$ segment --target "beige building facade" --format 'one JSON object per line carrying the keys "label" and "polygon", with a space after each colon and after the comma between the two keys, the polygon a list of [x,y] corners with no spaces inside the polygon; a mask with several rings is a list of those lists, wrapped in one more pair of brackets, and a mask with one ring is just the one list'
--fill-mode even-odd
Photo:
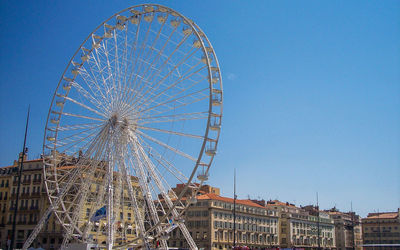
{"label": "beige building facade", "polygon": [[[234,202],[232,198],[222,197],[213,193],[207,193],[199,196],[197,203],[189,207],[186,212],[185,223],[191,235],[200,249],[232,249],[234,241],[234,218],[233,216]],[[260,249],[274,247],[278,247],[279,243],[278,223],[278,216],[277,212],[269,209],[250,200],[236,200],[236,246],[247,246],[253,249]],[[178,228],[171,233],[169,241],[169,246],[174,247],[187,247],[181,234]]]}
{"label": "beige building facade", "polygon": [[337,249],[350,250],[355,249],[362,250],[362,234],[361,221],[360,217],[353,212],[346,212],[348,213],[341,212],[334,208],[328,211],[327,211],[330,215],[334,221],[335,225],[335,231],[336,245]]}
{"label": "beige building facade", "polygon": [[362,225],[363,247],[365,249],[400,249],[400,208],[395,212],[373,213],[368,214],[367,218],[362,218]]}
{"label": "beige building facade", "polygon": [[[328,214],[322,211],[318,211],[315,207],[311,206],[303,207],[297,207],[293,204],[281,202],[277,200],[267,201],[267,206],[272,209],[278,211],[279,217],[279,223],[280,239],[279,246],[282,248],[292,248],[315,249],[319,246],[324,249],[336,249],[335,242],[335,229],[333,221]],[[318,233],[319,235],[319,243],[318,240]]]}

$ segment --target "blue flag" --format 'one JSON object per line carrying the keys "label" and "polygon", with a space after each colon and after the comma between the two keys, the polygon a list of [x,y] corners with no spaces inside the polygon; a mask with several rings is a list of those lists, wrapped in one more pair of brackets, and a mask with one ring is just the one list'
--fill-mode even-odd
{"label": "blue flag", "polygon": [[90,219],[91,222],[99,221],[101,219],[105,217],[106,217],[107,213],[106,208],[106,206],[103,206],[103,207],[96,211]]}

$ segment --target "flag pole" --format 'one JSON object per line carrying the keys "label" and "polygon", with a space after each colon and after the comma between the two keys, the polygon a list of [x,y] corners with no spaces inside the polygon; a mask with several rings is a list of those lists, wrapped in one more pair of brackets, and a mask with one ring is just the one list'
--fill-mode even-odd
{"label": "flag pole", "polygon": [[16,225],[16,221],[18,209],[19,194],[21,183],[22,174],[23,168],[23,164],[25,156],[25,154],[27,150],[26,146],[26,142],[28,127],[30,111],[30,106],[29,104],[27,114],[24,139],[22,154],[21,153],[20,164],[18,174],[18,182],[16,194],[16,199],[14,207],[14,213],[12,229],[11,242],[10,246],[9,244],[9,249],[13,249],[14,247],[15,237]]}

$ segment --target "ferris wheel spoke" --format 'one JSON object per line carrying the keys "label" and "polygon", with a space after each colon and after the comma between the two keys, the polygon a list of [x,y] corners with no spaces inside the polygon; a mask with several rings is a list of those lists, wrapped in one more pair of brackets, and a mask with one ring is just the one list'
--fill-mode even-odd
{"label": "ferris wheel spoke", "polygon": [[71,101],[71,102],[80,106],[87,110],[88,110],[100,116],[105,118],[106,117],[105,115],[82,103],[76,100],[69,97],[65,97],[66,100]]}
{"label": "ferris wheel spoke", "polygon": [[[166,60],[162,66],[152,75],[146,80],[150,81],[154,81],[157,77],[161,77],[161,81],[160,79],[155,85],[155,87],[153,87],[142,94],[141,95],[139,100],[143,99],[144,96],[152,96],[155,91],[156,90],[161,86],[163,86],[164,81],[169,77],[174,75],[175,70],[178,70],[179,67],[186,64],[185,62],[191,58],[198,50],[196,49],[188,51],[186,55],[181,61],[176,64],[171,63],[170,60],[173,54],[177,51],[178,47],[177,47]],[[161,73],[163,69],[166,65],[170,65],[172,67],[166,75],[161,75]],[[191,66],[189,70],[185,71],[187,72],[191,71],[197,64],[195,66]],[[178,79],[182,77],[182,73],[181,75],[177,75]],[[188,38],[186,37],[181,41],[183,42]],[[177,45],[180,46],[181,44]],[[179,86],[176,87],[179,88]],[[169,86],[171,85],[166,85]]]}
{"label": "ferris wheel spoke", "polygon": [[[200,116],[191,116],[185,117],[170,115],[172,116],[160,116],[160,118],[152,118],[152,116],[146,117],[148,118],[140,119],[141,120],[139,121],[144,120],[144,122],[137,123],[141,125],[147,124],[164,123],[170,123],[187,121],[192,120],[198,120],[207,119],[208,117],[208,115]],[[158,116],[153,116],[156,117]]]}
{"label": "ferris wheel spoke", "polygon": [[[134,68],[136,66],[137,58],[138,60],[137,53],[137,46],[140,28],[140,24],[142,20],[142,15],[140,15],[140,16],[138,19],[138,24],[136,25],[135,38],[131,45],[129,62],[136,61],[133,63],[131,63],[129,78],[126,82],[125,80],[125,89],[126,90],[128,90],[131,88],[134,81],[131,81],[133,75],[135,71]],[[124,100],[127,94],[125,90],[124,97],[123,95],[121,102]],[[133,55],[137,55],[136,56],[135,60],[133,60]],[[126,70],[125,75],[125,79],[128,73]],[[127,65],[126,69],[128,69],[129,63],[126,63]]]}
{"label": "ferris wheel spoke", "polygon": [[52,111],[52,113],[58,115],[62,115],[74,117],[85,119],[93,120],[98,121],[104,122],[107,120],[105,119],[98,118],[82,115],[71,113],[66,112]]}
{"label": "ferris wheel spoke", "polygon": [[83,142],[86,141],[86,145],[85,143],[81,148],[86,148],[86,146],[90,145],[90,140],[89,142],[88,138],[93,137],[96,132],[92,132],[94,133],[87,135],[87,136],[82,138],[78,140],[72,141],[68,143],[63,143],[62,145],[58,146],[58,150],[60,150],[60,147],[63,147],[62,153],[75,153],[72,151],[73,152],[68,151],[70,150],[78,145],[78,144]]}
{"label": "ferris wheel spoke", "polygon": [[179,181],[182,183],[188,182],[188,178],[180,171],[176,168],[155,149],[149,145],[146,141],[142,140],[140,140],[140,141],[144,147],[148,151],[148,155],[154,159],[158,163],[162,166],[170,173]]}
{"label": "ferris wheel spoke", "polygon": [[[183,106],[181,105],[186,106],[203,100],[209,98],[209,95],[202,93],[209,90],[206,88],[178,97],[173,99],[170,98],[164,102],[163,102],[139,111],[140,113],[144,113],[159,107],[166,107],[170,110],[172,109],[176,110],[176,106],[168,107],[167,104],[176,103],[181,104],[177,107]],[[193,99],[192,102],[184,103],[186,102],[182,101],[186,99]],[[200,97],[196,98],[195,95],[200,95]],[[156,101],[151,102],[152,103]]]}
{"label": "ferris wheel spoke", "polygon": [[[170,107],[168,107],[168,109],[161,110],[153,109],[153,112],[151,113],[152,117],[154,115],[158,115],[170,112],[171,111],[175,111],[179,109],[201,101],[207,98],[202,98],[204,99],[200,99],[187,103],[185,103],[181,105]],[[196,117],[198,118],[179,118],[175,120],[173,119],[168,119],[161,121],[164,122],[170,122],[188,120],[203,119],[205,118],[200,118]],[[156,123],[160,121],[154,121]],[[207,117],[208,119],[208,116]]]}
{"label": "ferris wheel spoke", "polygon": [[66,131],[77,130],[91,128],[96,128],[103,125],[102,123],[97,122],[95,123],[85,123],[70,125],[58,126],[58,131]]}
{"label": "ferris wheel spoke", "polygon": [[[157,86],[154,88],[158,88],[158,86],[164,82],[175,70],[194,55],[198,50],[199,49],[194,49],[192,53],[191,49],[184,58],[179,62],[164,76],[156,83],[153,85]],[[167,65],[169,61],[179,48],[186,40],[186,38],[179,43],[175,49],[164,62],[159,68],[160,69],[154,73],[148,80],[151,80],[158,76],[161,72],[163,68]],[[138,101],[139,103],[143,98],[145,96],[149,93],[148,92],[147,90],[144,94],[142,94],[140,98],[137,98],[133,104],[134,107]]]}
{"label": "ferris wheel spoke", "polygon": [[[104,96],[103,91],[97,82],[96,83],[97,79],[93,79],[91,75],[86,69],[84,65],[83,64],[79,71],[79,74],[81,77],[86,86],[87,86],[88,90],[79,84],[80,83],[74,82],[72,83],[72,87],[73,85],[77,91],[85,97],[100,110],[109,111],[107,107],[108,102],[109,103],[108,99]],[[106,79],[105,81],[102,83],[106,83]],[[108,84],[104,84],[105,87]],[[89,67],[90,69],[90,64]],[[99,101],[101,100],[102,102]]]}
{"label": "ferris wheel spoke", "polygon": [[[82,130],[76,133],[70,134],[69,135],[65,137],[59,138],[58,139],[57,145],[62,146],[60,145],[64,146],[74,142],[77,140],[82,140],[83,138],[87,138],[91,136],[94,136],[97,132],[98,131],[93,128],[88,129]],[[90,131],[94,131],[90,133],[89,133]]]}
{"label": "ferris wheel spoke", "polygon": [[158,140],[142,132],[143,131],[136,130],[138,134],[139,134],[145,138],[156,143],[161,146],[165,148],[170,150],[171,151],[180,155],[194,162],[198,161],[197,160],[197,159],[177,149],[170,146],[165,143]]}
{"label": "ferris wheel spoke", "polygon": [[127,60],[128,54],[128,28],[126,27],[124,28],[125,34],[123,38],[123,43],[122,50],[123,50],[121,58],[121,64],[118,71],[119,73],[119,78],[117,91],[116,98],[117,98],[116,102],[116,106],[121,109],[121,100],[123,97],[124,92],[123,91],[123,84],[125,89],[126,87],[126,73],[128,66],[128,58]]}
{"label": "ferris wheel spoke", "polygon": [[[151,96],[152,100],[154,100],[156,99],[164,93],[174,87],[181,82],[187,79],[193,75],[197,73],[206,67],[205,65],[197,70],[189,74],[183,78],[183,74],[176,82],[173,83],[169,86],[160,92],[153,96]],[[143,106],[143,103],[147,103],[148,102],[150,97],[149,97],[144,101],[142,103]]]}
{"label": "ferris wheel spoke", "polygon": [[[178,50],[181,45],[185,42],[188,37],[187,35],[176,47],[171,53],[168,57],[158,69],[159,70],[155,70],[153,74],[149,76],[146,80],[148,81],[152,81],[158,77],[166,65],[170,65],[169,64],[172,57]],[[169,71],[169,73],[161,78],[161,80],[156,83],[155,86],[157,86],[163,82],[165,81],[165,79],[173,73],[176,68],[182,64],[197,52],[198,49],[195,49],[193,52],[189,51],[187,56],[182,59],[177,65],[173,65],[174,67],[173,69]],[[140,99],[148,93],[148,89],[141,95]],[[132,98],[128,99],[130,101],[139,98],[137,98],[135,94]],[[139,93],[143,90],[143,86],[138,92]],[[136,101],[132,104],[135,105]]]}
{"label": "ferris wheel spoke", "polygon": [[[143,74],[143,76],[140,80],[135,86],[135,91],[138,86],[142,86],[141,87],[137,92],[140,93],[146,85],[143,85],[143,82],[148,82],[150,78],[150,76],[145,80],[147,72],[149,72],[149,70],[154,68],[155,63],[158,63],[160,58],[162,58],[162,54],[171,38],[176,31],[177,27],[175,27],[170,34],[166,41],[158,52],[157,56],[154,58],[152,62],[146,62],[148,61],[146,60],[142,60],[148,64],[148,66],[146,70]],[[157,35],[157,37],[150,48],[152,52],[157,50],[154,46],[155,43],[158,39],[161,33],[162,28],[164,27],[165,21],[164,21]],[[132,92],[130,96],[127,98],[128,100],[132,99],[132,96],[135,92]],[[163,65],[158,69],[161,70],[165,66]],[[167,19],[168,17],[168,13],[166,17]],[[155,74],[151,74],[152,77]]]}
{"label": "ferris wheel spoke", "polygon": [[[93,59],[101,77],[100,82],[105,83],[103,84],[104,88],[104,93],[100,86],[96,84],[96,88],[99,93],[99,98],[100,96],[104,103],[109,103],[110,99],[110,89],[108,85],[108,82],[113,81],[115,81],[114,76],[111,71],[109,63],[107,47],[107,43],[104,43],[99,49],[95,49],[95,55],[97,56],[93,56]],[[104,66],[104,69],[100,64],[101,61],[100,54],[102,48],[104,50],[104,54],[106,58],[107,65]],[[105,78],[103,73],[105,69],[106,68],[107,68],[108,74]],[[92,67],[89,68],[92,69]]]}
{"label": "ferris wheel spoke", "polygon": [[[202,111],[204,112],[198,112],[182,113],[166,115],[159,115],[161,114],[154,115],[150,115],[138,117],[135,121],[140,121],[144,120],[145,121],[150,119],[150,120],[166,118],[188,118],[188,120],[195,119],[204,119],[208,118],[208,112],[206,111]],[[138,122],[138,124],[143,124],[139,122]]]}
{"label": "ferris wheel spoke", "polygon": [[114,41],[114,55],[115,59],[114,61],[115,77],[113,83],[112,81],[113,86],[112,89],[113,91],[109,94],[111,94],[113,101],[114,99],[113,105],[116,105],[117,101],[118,103],[117,97],[118,99],[118,94],[117,92],[119,87],[121,83],[120,84],[121,79],[119,78],[121,77],[120,68],[119,52],[120,48],[118,46],[117,36],[117,32],[118,31],[114,30],[114,37],[113,35]]}
{"label": "ferris wheel spoke", "polygon": [[[184,93],[193,88],[200,83],[206,79],[207,79],[207,76],[203,77],[198,81],[194,81],[191,85],[185,88],[179,88],[179,91],[175,94],[168,96],[165,92],[161,94],[167,96],[167,99],[163,101],[166,103],[167,103],[175,97],[183,93]],[[200,94],[204,95],[202,96],[204,97],[208,97],[209,95],[209,89],[207,88],[206,88],[187,94],[175,99],[175,101],[177,101],[185,97],[192,97],[193,99],[193,95]],[[138,106],[137,109],[141,111],[141,112],[147,107],[151,105],[159,99],[160,98],[155,98],[150,101],[146,103],[144,103]],[[200,93],[204,91],[207,91],[207,93],[205,94]],[[176,83],[171,83],[174,84]]]}
{"label": "ferris wheel spoke", "polygon": [[184,137],[200,139],[204,139],[204,136],[192,134],[185,133],[174,131],[167,130],[163,129],[159,129],[151,127],[141,126],[136,124],[137,128],[144,130],[147,130],[159,132],[167,134],[176,135]]}
{"label": "ferris wheel spoke", "polygon": [[[153,24],[154,18],[152,18],[145,33],[145,36],[140,46],[139,47],[139,51],[134,64],[132,67],[132,72],[135,71],[136,73],[134,80],[133,79],[132,84],[135,83],[136,83],[138,75],[140,74],[141,69],[143,65],[143,61],[140,60],[145,52],[146,48],[146,44],[148,40],[148,39],[152,24]],[[134,70],[133,69],[137,68],[138,69]],[[138,63],[139,61],[139,65]]]}
{"label": "ferris wheel spoke", "polygon": [[[154,49],[154,47],[160,36],[162,30],[165,24],[165,22],[163,22],[159,29],[159,30],[156,37],[153,42],[151,46],[149,48],[149,52],[148,50],[146,58],[149,58],[152,53],[153,53]],[[126,91],[122,97],[122,98],[121,102],[125,101],[126,98],[128,93]],[[148,71],[148,70],[153,66],[149,65],[146,70],[143,74],[144,77]],[[133,70],[132,69],[129,79],[130,79],[133,72]],[[125,73],[125,78],[126,80],[127,71]],[[157,59],[154,59],[153,62],[154,64],[154,61]],[[140,72],[140,69],[137,71]],[[136,87],[140,82],[135,86]],[[174,32],[173,30],[172,34]],[[168,14],[167,15],[168,17]],[[150,30],[150,27],[149,28]]]}
{"label": "ferris wheel spoke", "polygon": [[[85,89],[78,83],[76,82],[74,82],[70,85],[73,86],[81,96],[86,98],[86,99],[100,110],[102,110],[106,111],[106,110],[103,104],[100,103],[97,98],[94,97]],[[84,81],[86,81],[85,79]]]}

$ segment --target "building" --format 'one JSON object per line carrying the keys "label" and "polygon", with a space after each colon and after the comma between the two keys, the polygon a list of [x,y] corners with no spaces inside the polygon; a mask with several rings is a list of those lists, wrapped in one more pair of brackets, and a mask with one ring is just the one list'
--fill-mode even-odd
{"label": "building", "polygon": [[[34,228],[39,220],[44,206],[46,208],[47,198],[44,194],[44,186],[42,180],[42,173],[43,163],[41,159],[33,160],[27,160],[25,157],[24,162],[24,170],[22,175],[18,208],[18,214],[16,220],[16,235],[15,239],[17,248],[21,248],[26,239]],[[2,208],[1,212],[0,239],[0,248],[6,248],[7,241],[12,233],[12,224],[14,215],[14,211],[18,180],[17,176],[18,174],[19,161],[14,161],[13,165],[11,166],[0,168],[0,187],[4,180],[4,187],[0,188],[0,202]],[[54,238],[53,241],[57,243],[59,239]]]}
{"label": "building", "polygon": [[[44,213],[49,206],[49,202],[43,179],[43,159],[28,160],[24,159],[18,206],[18,214],[16,220],[16,236],[15,238],[16,248],[22,248],[23,244],[38,223]],[[0,249],[7,249],[7,241],[12,233],[12,228],[18,180],[18,170],[20,162],[14,161],[13,166],[4,167],[0,168]],[[34,242],[32,247],[41,247],[47,249],[59,249],[63,241],[64,229],[54,215],[52,214]],[[121,211],[115,211],[118,228],[115,233],[128,241],[133,238],[135,233],[134,224],[135,226],[133,212],[128,203]],[[104,243],[107,237],[101,233],[105,226],[105,220],[101,220],[94,224],[90,233],[94,243]],[[88,220],[94,207],[93,202],[86,202],[82,210],[82,216]],[[97,177],[99,184],[93,184],[90,188],[90,192],[94,193],[98,191],[101,177]],[[137,177],[131,177],[133,187],[135,192],[139,192]],[[128,197],[128,191],[124,189],[123,193],[124,197]]]}
{"label": "building", "polygon": [[[204,186],[203,184],[197,192],[199,194],[206,194],[210,193],[213,194],[220,195],[220,189],[216,187],[213,187],[209,185],[205,184]],[[179,196],[182,192],[185,186],[185,184],[177,184],[175,188],[172,188],[175,194]],[[189,197],[192,195],[191,190],[189,187],[183,196],[185,197]],[[195,185],[199,186],[198,182],[197,184],[196,182]]]}
{"label": "building", "polygon": [[[315,249],[320,245],[321,248],[326,249],[335,249],[335,235],[334,222],[327,213],[320,211],[315,206],[298,207],[293,204],[286,202],[287,203],[276,200],[266,202],[268,207],[278,212],[279,216],[279,224],[280,240],[279,244],[281,248],[292,248]],[[318,239],[318,234],[319,236],[319,242]]]}
{"label": "building", "polygon": [[379,246],[379,249],[400,249],[400,207],[397,212],[369,213],[367,217],[362,219],[362,231],[363,245],[364,249],[375,249]]}
{"label": "building", "polygon": [[337,249],[355,249],[362,250],[362,238],[361,221],[360,217],[353,212],[348,212],[346,213],[338,211],[336,208],[333,208],[327,211],[331,217],[334,221],[335,225],[335,233],[336,245]]}
{"label": "building", "polygon": [[[199,248],[208,249],[231,249],[234,241],[234,220],[233,216],[234,202],[232,198],[223,197],[213,193],[207,193],[197,196],[197,203],[190,206],[187,210],[185,216],[185,223],[194,240]],[[277,212],[269,209],[250,200],[236,200],[236,245],[259,249],[274,247],[278,247],[278,216]],[[177,228],[171,233],[169,241],[169,246],[174,247],[186,247],[183,236]]]}

